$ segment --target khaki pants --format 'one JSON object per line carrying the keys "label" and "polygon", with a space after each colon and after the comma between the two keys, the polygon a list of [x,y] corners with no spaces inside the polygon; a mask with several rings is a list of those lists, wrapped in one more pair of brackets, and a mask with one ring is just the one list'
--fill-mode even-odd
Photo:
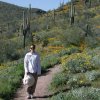
{"label": "khaki pants", "polygon": [[32,86],[28,87],[27,88],[27,93],[33,95],[33,94],[35,91],[36,86],[38,77],[39,76],[35,73],[29,73],[32,74],[35,80],[34,84]]}

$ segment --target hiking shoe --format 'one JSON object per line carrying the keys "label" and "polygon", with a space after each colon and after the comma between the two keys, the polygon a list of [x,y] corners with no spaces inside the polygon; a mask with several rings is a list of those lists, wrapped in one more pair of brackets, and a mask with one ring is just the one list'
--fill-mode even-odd
{"label": "hiking shoe", "polygon": [[35,98],[33,97],[35,96],[31,95],[31,99]]}
{"label": "hiking shoe", "polygon": [[28,97],[27,95],[27,99],[31,99],[31,98],[30,94]]}

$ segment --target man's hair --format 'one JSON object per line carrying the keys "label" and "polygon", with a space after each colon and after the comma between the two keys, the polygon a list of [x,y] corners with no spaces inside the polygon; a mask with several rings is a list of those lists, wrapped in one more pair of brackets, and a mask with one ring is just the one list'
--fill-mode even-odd
{"label": "man's hair", "polygon": [[30,45],[34,47],[32,48],[35,49],[36,48],[35,44]]}

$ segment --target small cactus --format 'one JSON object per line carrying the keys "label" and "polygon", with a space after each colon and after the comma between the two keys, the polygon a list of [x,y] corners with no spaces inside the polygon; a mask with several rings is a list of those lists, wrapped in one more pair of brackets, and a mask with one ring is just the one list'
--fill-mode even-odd
{"label": "small cactus", "polygon": [[85,5],[86,7],[88,2],[89,6],[90,7],[91,7],[91,3],[92,5],[91,0],[84,0]]}
{"label": "small cactus", "polygon": [[86,32],[85,36],[91,35],[91,28],[89,24],[86,24]]}
{"label": "small cactus", "polygon": [[2,35],[2,27],[0,27],[0,32]]}

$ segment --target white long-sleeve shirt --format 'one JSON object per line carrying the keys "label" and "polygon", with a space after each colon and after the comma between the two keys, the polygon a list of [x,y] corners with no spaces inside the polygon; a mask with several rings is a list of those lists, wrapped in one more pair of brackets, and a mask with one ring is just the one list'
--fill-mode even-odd
{"label": "white long-sleeve shirt", "polygon": [[39,75],[41,74],[41,70],[40,61],[40,57],[39,56],[36,52],[32,53],[30,52],[26,54],[24,60],[24,65],[25,73],[29,72],[32,73],[37,73]]}

